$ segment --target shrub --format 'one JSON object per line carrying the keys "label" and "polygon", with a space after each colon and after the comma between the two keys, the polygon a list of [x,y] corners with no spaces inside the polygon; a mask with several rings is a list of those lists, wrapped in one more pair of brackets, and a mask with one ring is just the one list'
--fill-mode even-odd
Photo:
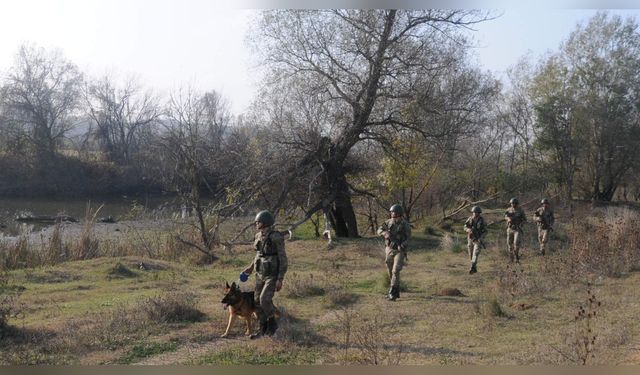
{"label": "shrub", "polygon": [[17,301],[24,288],[23,286],[14,285],[9,282],[9,278],[8,273],[4,272],[0,274],[0,338],[5,337],[9,331],[9,326],[8,322],[9,318],[15,317],[22,311]]}
{"label": "shrub", "polygon": [[499,317],[508,317],[508,313],[507,315],[502,308],[500,303],[497,297],[493,296],[489,301],[487,307],[487,311],[490,316]]}
{"label": "shrub", "polygon": [[445,233],[441,240],[440,248],[445,251],[449,251],[455,253],[460,253],[466,250],[466,243],[460,240],[460,239],[456,234]]}
{"label": "shrub", "polygon": [[206,315],[195,307],[196,297],[194,293],[186,292],[173,292],[160,296],[148,298],[141,306],[144,313],[151,321],[162,323],[189,322],[196,322],[203,321]]}
{"label": "shrub", "polygon": [[324,282],[320,280],[312,274],[304,276],[293,272],[286,282],[286,296],[290,298],[303,298],[324,295],[325,293]]}

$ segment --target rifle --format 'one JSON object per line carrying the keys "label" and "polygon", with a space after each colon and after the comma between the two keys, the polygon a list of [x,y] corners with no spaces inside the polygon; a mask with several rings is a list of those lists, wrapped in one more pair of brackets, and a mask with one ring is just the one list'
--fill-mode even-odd
{"label": "rifle", "polygon": [[468,233],[468,238],[472,240],[473,241],[479,241],[477,242],[481,245],[482,249],[486,249],[486,246],[483,240],[476,236],[472,228],[472,231]]}
{"label": "rifle", "polygon": [[406,250],[404,250],[400,244],[395,241],[389,240],[389,246],[393,249],[395,250],[399,250],[402,255],[403,253],[405,262],[408,262],[408,256]]}
{"label": "rifle", "polygon": [[523,222],[521,220],[517,225],[513,223],[512,219],[515,213],[516,212],[512,212],[506,211],[505,213],[505,217],[506,215],[508,219],[507,222],[508,228],[509,228],[523,232],[523,230],[522,226]]}

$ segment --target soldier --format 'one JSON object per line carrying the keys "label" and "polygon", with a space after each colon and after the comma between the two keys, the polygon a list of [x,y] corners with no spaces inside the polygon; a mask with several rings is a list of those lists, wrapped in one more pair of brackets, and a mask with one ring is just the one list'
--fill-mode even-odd
{"label": "soldier", "polygon": [[478,206],[474,206],[471,211],[472,215],[467,220],[464,225],[464,229],[468,234],[468,252],[471,263],[471,267],[468,274],[473,274],[477,272],[477,262],[481,247],[484,247],[483,238],[487,231],[485,222],[481,215],[482,209]]}
{"label": "soldier", "polygon": [[546,244],[549,238],[550,231],[553,231],[553,226],[555,221],[553,211],[550,207],[549,199],[544,198],[541,201],[542,206],[537,209],[533,214],[534,220],[537,224],[538,230],[538,237],[540,248],[540,254],[545,256]]}
{"label": "soldier", "polygon": [[285,273],[287,272],[288,265],[288,261],[285,249],[284,237],[279,231],[275,231],[273,227],[275,220],[272,214],[268,211],[261,211],[256,215],[255,222],[258,231],[255,236],[255,240],[254,245],[257,252],[253,261],[243,272],[250,275],[254,269],[256,270],[256,283],[255,294],[256,302],[260,307],[259,311],[260,327],[259,331],[249,336],[253,339],[261,336],[265,334],[269,335],[273,335],[278,328],[275,316],[276,309],[272,301],[275,292],[281,290]]}
{"label": "soldier", "polygon": [[390,219],[383,223],[377,231],[378,235],[384,236],[385,240],[385,261],[390,279],[390,289],[388,295],[389,300],[394,301],[401,296],[399,290],[400,282],[400,271],[402,270],[406,257],[407,243],[411,235],[411,228],[409,222],[403,219],[404,209],[398,204],[394,204],[390,209]]}
{"label": "soldier", "polygon": [[510,202],[511,206],[505,213],[505,219],[507,222],[507,239],[510,261],[513,262],[519,263],[519,249],[522,239],[522,226],[526,220],[526,216],[524,210],[519,205],[518,198],[511,198]]}

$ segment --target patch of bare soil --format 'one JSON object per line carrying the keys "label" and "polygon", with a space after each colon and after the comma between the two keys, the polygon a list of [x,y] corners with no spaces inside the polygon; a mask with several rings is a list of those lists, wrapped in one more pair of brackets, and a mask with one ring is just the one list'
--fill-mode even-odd
{"label": "patch of bare soil", "polygon": [[455,288],[443,288],[438,291],[433,295],[438,296],[443,296],[462,297],[466,297],[466,295],[462,293],[459,289]]}

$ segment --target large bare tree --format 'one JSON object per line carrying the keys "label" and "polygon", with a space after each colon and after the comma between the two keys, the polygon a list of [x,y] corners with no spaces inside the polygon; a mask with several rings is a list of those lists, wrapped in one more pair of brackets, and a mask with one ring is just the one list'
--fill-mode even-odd
{"label": "large bare tree", "polygon": [[23,45],[19,49],[14,62],[5,80],[2,98],[4,102],[5,114],[5,120],[20,126],[34,147],[37,156],[43,161],[48,161],[52,159],[60,143],[70,129],[74,126],[80,103],[80,92],[83,76],[76,65],[64,58],[60,51],[50,51],[30,45]]}
{"label": "large bare tree", "polygon": [[89,84],[85,89],[85,97],[90,118],[95,126],[94,135],[103,149],[108,155],[111,160],[121,165],[129,165],[132,161],[132,154],[136,152],[140,144],[140,138],[146,128],[152,125],[159,118],[160,110],[156,98],[149,92],[143,92],[139,84],[133,79],[127,79],[123,85],[118,85],[112,77],[106,76]]}
{"label": "large bare tree", "polygon": [[[381,130],[391,128],[407,128],[417,131],[424,130],[425,123],[412,123],[403,118],[403,112],[416,98],[416,89],[426,81],[436,78],[443,68],[452,64],[462,55],[456,52],[467,44],[458,30],[487,19],[487,13],[465,10],[276,10],[262,12],[252,38],[269,68],[268,85],[271,95],[282,98],[274,107],[272,122],[291,125],[307,123],[300,131],[283,133],[282,138],[289,142],[313,147],[296,167],[297,170],[317,169],[318,190],[322,192],[319,200],[308,212],[308,216],[319,209],[328,211],[337,236],[358,237],[357,223],[351,199],[352,189],[348,181],[347,159],[355,145],[366,139],[380,139]],[[291,95],[297,90],[301,98],[292,99],[280,94],[284,91]]]}

